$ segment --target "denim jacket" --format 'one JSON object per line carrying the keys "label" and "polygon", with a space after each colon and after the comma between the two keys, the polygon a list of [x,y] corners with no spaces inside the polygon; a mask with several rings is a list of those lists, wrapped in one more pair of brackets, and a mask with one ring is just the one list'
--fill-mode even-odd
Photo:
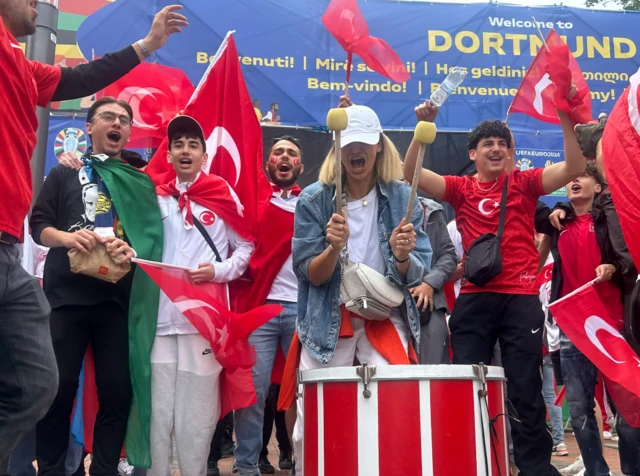
{"label": "denim jacket", "polygon": [[[309,354],[320,362],[327,363],[331,360],[337,344],[341,324],[340,305],[340,262],[336,267],[330,280],[320,286],[314,286],[308,279],[308,268],[311,261],[329,246],[326,236],[326,227],[335,209],[335,186],[326,186],[316,182],[303,190],[299,197],[295,211],[294,234],[292,249],[294,271],[298,279],[298,315],[297,326],[298,336]],[[378,226],[380,247],[386,262],[386,277],[403,291],[405,304],[403,314],[407,317],[410,330],[415,340],[419,344],[420,333],[419,314],[413,298],[408,290],[420,284],[429,270],[432,252],[428,238],[422,228],[423,210],[416,199],[411,221],[417,234],[416,247],[410,254],[407,276],[403,277],[397,270],[389,241],[393,229],[398,226],[405,214],[411,188],[399,181],[388,183],[378,181],[376,186],[378,199]]]}

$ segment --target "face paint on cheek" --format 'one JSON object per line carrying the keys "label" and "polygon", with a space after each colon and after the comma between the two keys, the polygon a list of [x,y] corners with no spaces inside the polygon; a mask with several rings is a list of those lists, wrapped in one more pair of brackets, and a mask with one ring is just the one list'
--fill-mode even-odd
{"label": "face paint on cheek", "polygon": [[269,160],[269,161],[271,164],[275,164],[277,161],[276,157],[274,157],[272,156]]}
{"label": "face paint on cheek", "polygon": [[293,164],[294,162],[294,166],[299,166],[300,164],[300,160],[298,159],[294,159]]}

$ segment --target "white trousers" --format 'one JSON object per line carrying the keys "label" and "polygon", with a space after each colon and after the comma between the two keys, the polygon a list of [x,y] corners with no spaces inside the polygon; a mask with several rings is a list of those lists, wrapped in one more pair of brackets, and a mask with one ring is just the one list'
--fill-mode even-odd
{"label": "white trousers", "polygon": [[182,335],[156,336],[151,354],[152,400],[151,427],[151,451],[152,465],[148,472],[148,476],[172,476],[173,455],[172,432],[175,438],[179,468],[182,476],[206,476],[207,464],[211,441],[220,415],[219,376],[222,368],[211,351],[208,341],[199,334]]}
{"label": "white trousers", "polygon": [[[302,347],[299,370],[304,370],[337,367],[348,367],[353,366],[355,357],[359,362],[374,365],[389,365],[388,361],[378,352],[372,346],[365,333],[365,320],[357,318],[351,318],[354,333],[354,337],[338,339],[332,360],[327,364],[323,364],[309,355],[304,347]],[[297,398],[297,417],[292,435],[296,465],[296,476],[303,476],[303,463],[302,456],[303,434],[303,398]],[[408,351],[409,331],[404,319],[399,316],[390,317],[406,351]]]}

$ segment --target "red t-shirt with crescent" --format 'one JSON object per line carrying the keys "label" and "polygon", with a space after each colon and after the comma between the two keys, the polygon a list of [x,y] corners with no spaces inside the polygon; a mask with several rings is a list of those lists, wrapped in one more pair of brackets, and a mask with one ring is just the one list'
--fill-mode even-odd
{"label": "red t-shirt with crescent", "polygon": [[20,238],[23,230],[23,223],[31,204],[32,186],[30,160],[36,144],[38,123],[36,113],[36,105],[46,107],[54,93],[61,76],[61,68],[27,60],[18,42],[6,28],[0,17],[0,63],[2,67],[0,73],[0,139],[3,145],[3,162],[0,168],[0,188],[3,198],[0,202],[0,230]]}
{"label": "red t-shirt with crescent", "polygon": [[[539,293],[535,285],[539,255],[534,243],[534,222],[537,199],[544,193],[542,182],[542,168],[524,171],[514,170],[509,179],[504,231],[501,243],[503,267],[502,272],[482,288],[467,282],[462,286],[461,293],[490,292],[535,295]],[[445,176],[446,188],[444,199],[452,205],[455,211],[457,227],[461,235],[465,254],[474,240],[486,233],[497,233],[500,211],[500,204],[505,173],[497,181],[488,183],[477,182],[475,177]]]}

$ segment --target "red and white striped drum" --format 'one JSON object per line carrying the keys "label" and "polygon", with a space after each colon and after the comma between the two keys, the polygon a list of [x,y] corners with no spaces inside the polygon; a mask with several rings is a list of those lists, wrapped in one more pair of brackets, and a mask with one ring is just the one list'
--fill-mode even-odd
{"label": "red and white striped drum", "polygon": [[303,476],[508,476],[510,472],[505,420],[504,372],[502,368],[470,365],[390,366],[343,367],[300,371],[299,381],[303,386]]}

